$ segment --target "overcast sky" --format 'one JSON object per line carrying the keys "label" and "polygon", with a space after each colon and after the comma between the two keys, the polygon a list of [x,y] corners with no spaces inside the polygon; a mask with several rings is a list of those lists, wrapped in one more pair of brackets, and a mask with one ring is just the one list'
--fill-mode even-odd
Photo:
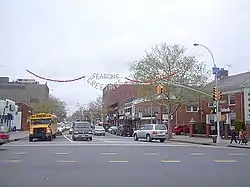
{"label": "overcast sky", "polygon": [[[208,53],[202,48],[192,46],[193,41],[207,45],[213,53],[217,64],[229,70],[230,74],[249,71],[250,67],[250,0],[112,0],[0,0],[0,76],[9,76],[11,80],[19,78],[36,78],[26,72],[26,68],[42,76],[57,79],[70,79],[99,72],[118,73],[122,76],[128,75],[128,64],[142,57],[144,51],[156,43],[165,42],[180,44],[188,48],[190,53],[205,61],[209,70],[212,66],[211,58]],[[76,103],[85,104],[102,93],[91,86],[84,79],[73,83],[48,83],[52,94],[67,102],[72,112]],[[43,80],[38,80],[43,84]]]}

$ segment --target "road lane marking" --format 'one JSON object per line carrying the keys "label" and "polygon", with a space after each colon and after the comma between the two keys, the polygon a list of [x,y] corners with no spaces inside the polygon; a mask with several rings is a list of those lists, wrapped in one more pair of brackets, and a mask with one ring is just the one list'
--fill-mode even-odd
{"label": "road lane marking", "polygon": [[235,160],[214,160],[215,163],[235,163],[237,161]]}
{"label": "road lane marking", "polygon": [[160,144],[152,143],[154,144],[142,143],[138,143],[140,144],[134,143],[118,143],[114,144],[104,143],[95,143],[89,142],[89,144],[77,142],[78,143],[71,141],[71,143],[41,143],[37,142],[30,144],[6,144],[1,146],[6,147],[64,147],[69,146],[67,147],[78,146],[83,146],[90,147],[94,146],[99,147],[105,146],[104,147],[110,146],[111,148],[112,146],[119,147],[196,147],[198,146],[182,145],[176,145]]}
{"label": "road lane marking", "polygon": [[23,161],[16,159],[10,159],[8,160],[0,160],[0,162],[9,163],[19,163]]}
{"label": "road lane marking", "polygon": [[68,140],[68,141],[72,143],[73,141],[65,135],[63,135],[64,138]]}
{"label": "road lane marking", "polygon": [[105,155],[116,155],[118,153],[116,153],[112,152],[114,153],[110,152],[106,152],[105,154],[105,152],[100,154]]}
{"label": "road lane marking", "polygon": [[108,162],[112,163],[128,163],[128,161],[122,160],[113,160]]}
{"label": "road lane marking", "polygon": [[239,153],[229,153],[229,155],[234,156],[245,156],[247,154]]}
{"label": "road lane marking", "polygon": [[71,153],[68,152],[66,153],[53,153],[56,155],[67,155]]}
{"label": "road lane marking", "polygon": [[27,153],[21,152],[15,152],[11,154],[15,155],[27,155]]}
{"label": "road lane marking", "polygon": [[75,163],[75,161],[69,160],[59,160],[55,162],[62,163]]}
{"label": "road lane marking", "polygon": [[180,163],[180,160],[161,160],[161,163]]}
{"label": "road lane marking", "polygon": [[159,153],[143,153],[143,155],[159,155]]}
{"label": "road lane marking", "polygon": [[195,156],[203,156],[205,154],[201,153],[190,153],[190,155]]}

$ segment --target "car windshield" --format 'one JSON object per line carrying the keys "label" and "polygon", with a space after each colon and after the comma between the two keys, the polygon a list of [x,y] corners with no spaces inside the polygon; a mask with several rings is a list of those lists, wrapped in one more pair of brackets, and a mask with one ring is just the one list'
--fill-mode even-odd
{"label": "car windshield", "polygon": [[155,128],[155,130],[166,130],[166,126],[164,125],[156,125]]}
{"label": "car windshield", "polygon": [[50,119],[33,119],[32,121],[31,119],[31,124],[35,125],[42,124],[51,124],[52,122],[52,120]]}

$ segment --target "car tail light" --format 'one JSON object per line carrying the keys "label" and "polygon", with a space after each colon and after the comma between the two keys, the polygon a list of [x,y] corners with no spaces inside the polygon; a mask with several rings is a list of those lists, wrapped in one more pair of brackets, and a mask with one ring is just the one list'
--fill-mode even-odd
{"label": "car tail light", "polygon": [[0,138],[3,139],[9,139],[9,134],[1,133],[0,134]]}
{"label": "car tail light", "polygon": [[157,132],[155,131],[153,131],[152,134],[157,134]]}

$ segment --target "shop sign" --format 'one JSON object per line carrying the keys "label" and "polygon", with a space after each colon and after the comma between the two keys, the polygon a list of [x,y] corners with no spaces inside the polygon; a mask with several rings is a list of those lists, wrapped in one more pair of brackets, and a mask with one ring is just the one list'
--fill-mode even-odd
{"label": "shop sign", "polygon": [[229,108],[223,108],[222,107],[221,112],[226,113],[230,113],[231,111],[231,109]]}

